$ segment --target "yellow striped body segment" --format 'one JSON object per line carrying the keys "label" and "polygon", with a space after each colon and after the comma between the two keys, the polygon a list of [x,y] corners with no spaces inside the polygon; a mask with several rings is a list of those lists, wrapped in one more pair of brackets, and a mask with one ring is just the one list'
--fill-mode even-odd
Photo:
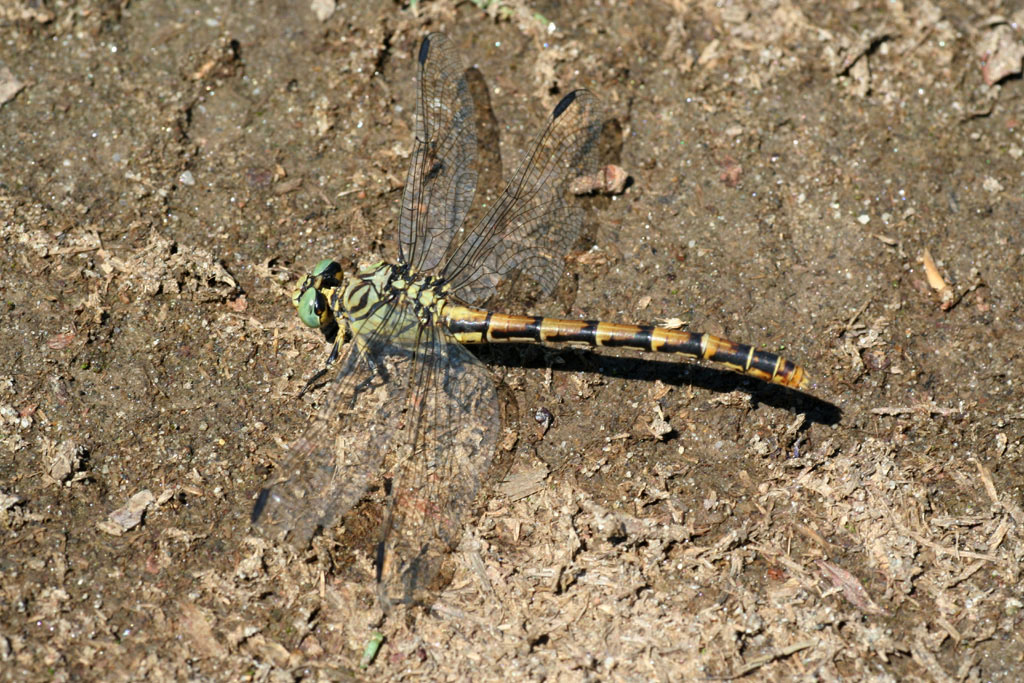
{"label": "yellow striped body segment", "polygon": [[652,326],[499,314],[463,306],[450,305],[443,308],[443,323],[462,344],[513,342],[573,342],[596,346],[632,348],[645,351],[677,354],[689,358],[711,361],[752,377],[796,389],[806,389],[810,381],[803,368],[775,354],[712,335]]}

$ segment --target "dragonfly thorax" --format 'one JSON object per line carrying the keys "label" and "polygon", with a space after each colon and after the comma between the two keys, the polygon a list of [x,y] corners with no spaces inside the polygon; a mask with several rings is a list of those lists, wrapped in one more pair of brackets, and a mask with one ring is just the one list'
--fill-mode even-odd
{"label": "dragonfly thorax", "polygon": [[368,324],[376,327],[386,320],[386,326],[396,332],[412,324],[431,324],[440,319],[449,294],[443,279],[436,276],[414,273],[408,265],[380,262],[365,268],[347,278],[344,287],[335,292],[330,303],[336,317],[345,320],[355,333]]}

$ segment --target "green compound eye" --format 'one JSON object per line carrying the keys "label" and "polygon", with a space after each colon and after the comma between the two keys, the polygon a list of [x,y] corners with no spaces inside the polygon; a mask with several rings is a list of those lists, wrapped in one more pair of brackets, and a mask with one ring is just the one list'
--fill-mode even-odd
{"label": "green compound eye", "polygon": [[312,271],[312,276],[315,277],[323,275],[327,273],[327,271],[333,268],[334,272],[332,275],[336,273],[339,268],[335,262],[331,259],[324,259],[316,264]]}
{"label": "green compound eye", "polygon": [[319,328],[321,324],[321,315],[327,306],[323,296],[316,289],[310,288],[303,293],[299,299],[297,308],[301,319],[304,324],[312,328]]}

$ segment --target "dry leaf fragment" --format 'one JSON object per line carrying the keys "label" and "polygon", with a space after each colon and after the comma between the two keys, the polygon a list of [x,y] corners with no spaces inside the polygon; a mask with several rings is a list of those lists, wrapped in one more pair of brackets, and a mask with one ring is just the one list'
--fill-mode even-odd
{"label": "dry leaf fragment", "polygon": [[942,310],[949,310],[952,306],[954,298],[954,294],[952,288],[946,283],[932,257],[928,248],[926,247],[923,253],[922,259],[928,283],[931,288],[939,293],[942,304],[941,303]]}
{"label": "dry leaf fragment", "polygon": [[987,85],[991,86],[1009,76],[1021,74],[1022,68],[1022,60],[1024,60],[1024,47],[1014,29],[1009,23],[1001,23],[994,26],[982,36],[976,48],[981,64],[982,77]]}
{"label": "dry leaf fragment", "polygon": [[25,87],[23,82],[16,78],[8,68],[2,67],[0,70],[0,105],[4,104],[12,99]]}
{"label": "dry leaf fragment", "polygon": [[570,183],[570,191],[576,195],[583,195],[597,192],[603,194],[617,195],[623,192],[629,176],[622,167],[612,164],[608,164],[592,174],[577,177]]}
{"label": "dry leaf fragment", "polygon": [[336,9],[335,0],[312,0],[310,7],[319,22],[323,23],[329,19],[334,13]]}
{"label": "dry leaf fragment", "polygon": [[846,570],[832,563],[819,559],[816,563],[823,573],[831,582],[834,586],[841,589],[844,596],[847,600],[863,611],[873,614],[887,614],[885,610],[877,605],[870,597],[857,578]]}
{"label": "dry leaf fragment", "polygon": [[515,501],[530,496],[545,487],[544,483],[549,474],[549,467],[541,461],[537,466],[527,469],[510,472],[498,487],[499,491],[511,501]]}
{"label": "dry leaf fragment", "polygon": [[655,403],[654,408],[656,414],[646,426],[657,441],[664,441],[675,431],[666,419],[664,413],[659,404]]}
{"label": "dry leaf fragment", "polygon": [[3,512],[14,507],[14,506],[24,502],[22,499],[17,496],[4,493],[0,490],[0,512]]}
{"label": "dry leaf fragment", "polygon": [[687,322],[677,317],[668,317],[670,318],[665,318],[658,321],[658,327],[673,330],[681,329],[687,325]]}
{"label": "dry leaf fragment", "polygon": [[202,657],[217,659],[222,659],[227,655],[227,651],[217,638],[210,622],[205,613],[192,602],[180,602],[179,607],[179,624],[180,632],[189,636],[194,647],[192,654]]}
{"label": "dry leaf fragment", "polygon": [[107,519],[97,524],[100,530],[112,535],[119,536],[141,523],[144,513],[156,500],[151,491],[147,489],[132,496],[125,505],[111,513]]}
{"label": "dry leaf fragment", "polygon": [[937,291],[941,291],[949,287],[941,275],[927,247],[924,250],[922,258],[928,282],[931,287]]}
{"label": "dry leaf fragment", "polygon": [[60,443],[56,448],[49,448],[47,474],[54,483],[70,485],[75,482],[83,480],[88,476],[85,472],[79,471],[87,449],[71,440]]}

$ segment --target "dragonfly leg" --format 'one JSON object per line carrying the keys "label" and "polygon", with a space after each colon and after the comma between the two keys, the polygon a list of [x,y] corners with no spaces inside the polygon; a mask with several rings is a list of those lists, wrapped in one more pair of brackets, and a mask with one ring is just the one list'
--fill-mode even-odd
{"label": "dragonfly leg", "polygon": [[332,350],[323,367],[307,380],[303,388],[299,393],[298,398],[303,396],[312,388],[314,384],[326,374],[339,355],[340,341],[335,340]]}

